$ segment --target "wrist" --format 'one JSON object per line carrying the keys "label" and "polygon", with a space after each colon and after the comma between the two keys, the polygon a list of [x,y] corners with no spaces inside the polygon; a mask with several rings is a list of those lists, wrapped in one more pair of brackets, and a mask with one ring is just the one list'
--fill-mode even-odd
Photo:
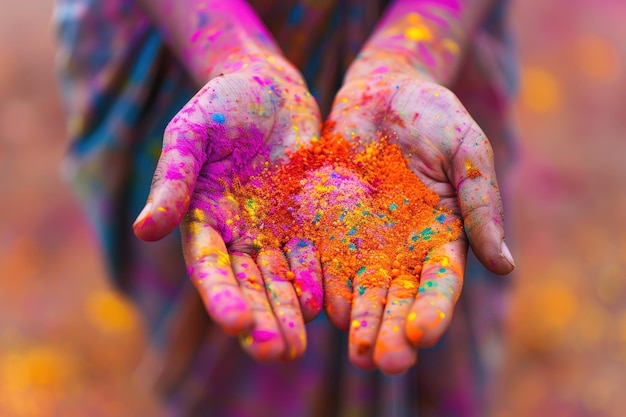
{"label": "wrist", "polygon": [[257,82],[277,84],[283,83],[296,84],[299,86],[305,86],[304,79],[299,70],[291,63],[278,51],[261,47],[253,47],[249,46],[234,50],[230,53],[223,56],[214,63],[207,65],[206,76],[205,82],[219,76],[240,73],[247,73],[249,77],[255,77]]}
{"label": "wrist", "polygon": [[394,52],[388,48],[381,48],[373,45],[369,45],[361,51],[346,73],[344,84],[360,79],[367,79],[375,76],[386,77],[397,75],[406,76],[431,82],[437,82],[437,80],[425,65],[410,58],[410,54]]}
{"label": "wrist", "polygon": [[217,76],[233,73],[249,67],[272,67],[278,62],[282,65],[283,58],[279,48],[269,34],[262,27],[250,25],[246,26],[245,22],[229,21],[224,23],[219,27],[210,27],[195,33],[191,43],[192,50],[189,56],[188,65],[194,78],[198,78],[202,84]]}
{"label": "wrist", "polygon": [[281,55],[277,48],[260,43],[252,36],[243,30],[231,30],[229,34],[229,40],[230,46],[216,50],[209,54],[199,54],[197,58],[197,66],[201,68],[200,72],[204,74],[205,82],[217,76],[222,75],[231,74],[247,68],[254,67],[258,68],[274,64]]}
{"label": "wrist", "polygon": [[230,71],[227,64],[236,64],[238,59],[249,54],[256,55],[280,55],[279,49],[269,32],[250,5],[244,0],[175,0],[139,0],[167,42],[196,83],[199,88],[214,76]]}
{"label": "wrist", "polygon": [[448,87],[453,83],[468,44],[494,0],[437,1],[431,0],[396,0],[389,8],[363,50],[362,54],[366,61],[380,61],[389,66],[389,70],[399,70],[405,73],[412,73],[407,67],[412,68],[418,76]]}

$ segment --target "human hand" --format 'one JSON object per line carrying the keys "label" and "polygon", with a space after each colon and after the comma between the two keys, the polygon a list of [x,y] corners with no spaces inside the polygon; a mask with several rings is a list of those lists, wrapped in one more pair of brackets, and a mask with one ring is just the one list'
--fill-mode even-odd
{"label": "human hand", "polygon": [[[337,327],[350,330],[349,357],[356,366],[368,369],[377,367],[388,373],[402,373],[416,362],[417,348],[434,344],[442,335],[450,322],[455,304],[461,292],[468,242],[480,261],[492,272],[505,275],[515,267],[504,239],[502,206],[494,169],[492,149],[485,135],[451,91],[425,78],[424,74],[409,71],[401,72],[382,72],[347,78],[346,83],[338,93],[329,120],[333,130],[348,138],[364,141],[363,145],[376,138],[379,131],[389,135],[389,141],[400,146],[410,168],[425,185],[441,197],[439,205],[451,211],[452,216],[462,220],[467,234],[434,250],[424,263],[420,275],[420,286],[410,293],[391,280],[390,284],[362,292],[354,291],[352,301],[337,294],[325,294],[326,311],[330,319]],[[359,276],[355,276],[353,288],[359,288]],[[324,270],[325,285],[331,277]]]}
{"label": "human hand", "polygon": [[295,244],[284,256],[280,248],[266,248],[256,255],[253,235],[239,226],[238,217],[240,209],[228,192],[235,176],[243,181],[260,170],[267,161],[285,159],[285,153],[319,135],[319,112],[298,71],[279,55],[246,54],[241,56],[240,65],[231,65],[232,71],[209,81],[170,122],[164,134],[163,150],[157,166],[147,203],[134,225],[135,234],[143,240],[152,241],[162,238],[180,224],[183,250],[189,274],[201,296],[211,318],[227,332],[240,335],[242,346],[258,360],[293,359],[304,353],[306,345],[304,322],[313,319],[322,308],[321,269],[310,247]]}

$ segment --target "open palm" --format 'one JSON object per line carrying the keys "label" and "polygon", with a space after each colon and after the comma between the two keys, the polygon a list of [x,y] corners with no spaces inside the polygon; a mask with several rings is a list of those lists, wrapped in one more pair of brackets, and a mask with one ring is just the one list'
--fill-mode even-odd
{"label": "open palm", "polygon": [[382,132],[400,146],[409,166],[425,185],[441,196],[440,205],[450,210],[453,216],[462,220],[466,234],[432,252],[420,272],[420,288],[409,294],[393,285],[374,289],[381,302],[372,304],[372,294],[354,293],[352,301],[326,293],[329,318],[338,327],[347,329],[349,323],[367,322],[367,326],[350,326],[350,360],[361,368],[379,368],[388,373],[403,372],[415,362],[417,347],[431,345],[439,339],[450,322],[455,304],[461,292],[468,242],[482,263],[491,271],[502,274],[510,272],[513,268],[504,240],[502,206],[494,169],[492,151],[489,141],[453,93],[440,85],[408,75],[387,73],[349,80],[338,93],[329,119],[335,131],[366,144]]}
{"label": "open palm", "polygon": [[319,135],[320,118],[316,103],[307,91],[299,73],[281,57],[255,59],[248,55],[239,71],[211,79],[169,123],[164,135],[163,151],[158,163],[147,204],[134,226],[136,235],[145,240],[159,240],[180,224],[184,254],[189,274],[200,294],[210,317],[227,332],[239,335],[245,349],[258,360],[292,359],[302,355],[306,346],[304,323],[318,315],[322,304],[321,274],[316,258],[300,244],[285,257],[280,248],[266,248],[258,254],[254,248],[254,233],[238,223],[240,209],[228,192],[234,178],[245,179],[261,169],[266,161],[284,159],[285,153]]}

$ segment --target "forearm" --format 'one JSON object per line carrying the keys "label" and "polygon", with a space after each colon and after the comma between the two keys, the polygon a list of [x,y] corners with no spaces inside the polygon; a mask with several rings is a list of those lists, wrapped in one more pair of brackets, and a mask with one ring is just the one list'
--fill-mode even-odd
{"label": "forearm", "polygon": [[428,79],[442,85],[449,86],[455,78],[464,53],[470,40],[488,12],[493,5],[494,0],[396,0],[389,7],[379,24],[350,69],[347,79],[362,77],[372,73],[397,72],[413,72],[416,76]]}
{"label": "forearm", "polygon": [[279,49],[269,32],[250,6],[245,0],[137,0],[159,28],[168,43],[185,66],[193,78],[199,85],[203,85],[209,80],[220,74],[229,73],[254,60],[267,59],[268,55],[280,55]]}

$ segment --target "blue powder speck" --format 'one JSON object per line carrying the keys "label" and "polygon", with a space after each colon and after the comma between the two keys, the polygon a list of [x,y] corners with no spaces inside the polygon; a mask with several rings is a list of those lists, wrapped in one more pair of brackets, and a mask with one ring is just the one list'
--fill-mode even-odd
{"label": "blue powder speck", "polygon": [[214,113],[212,116],[212,120],[217,123],[222,124],[224,124],[226,120],[225,116],[221,113]]}

